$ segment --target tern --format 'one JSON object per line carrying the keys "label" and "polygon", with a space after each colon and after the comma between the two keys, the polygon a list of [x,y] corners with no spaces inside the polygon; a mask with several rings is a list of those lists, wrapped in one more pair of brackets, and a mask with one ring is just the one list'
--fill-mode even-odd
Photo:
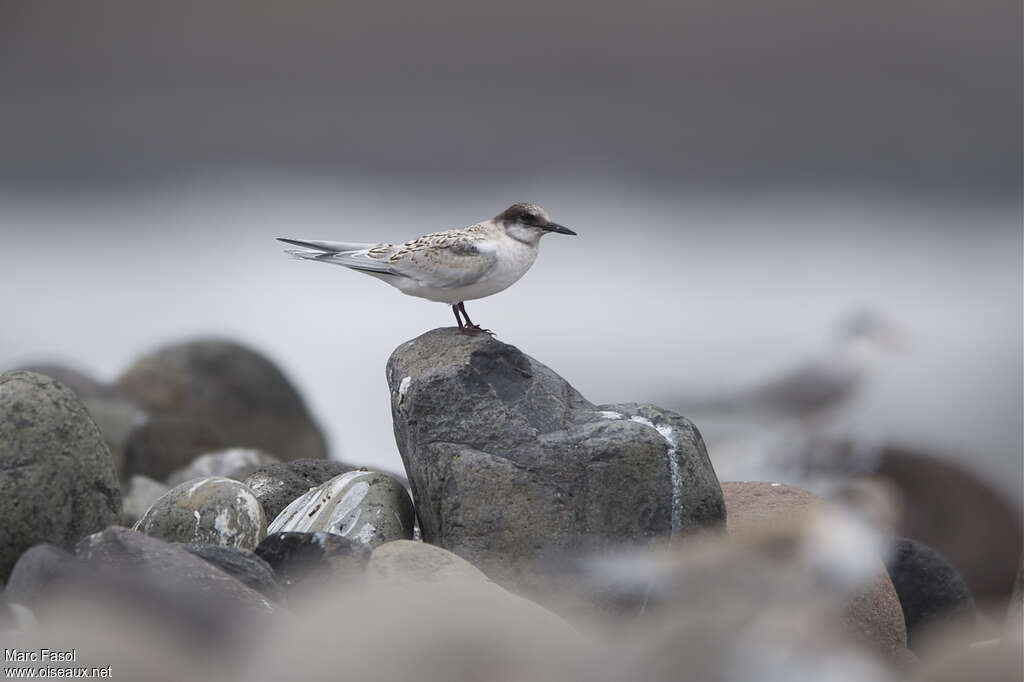
{"label": "tern", "polygon": [[473,334],[489,332],[470,320],[464,302],[487,297],[505,290],[520,279],[536,261],[540,239],[549,232],[573,236],[577,233],[553,221],[541,207],[530,203],[516,203],[493,218],[467,227],[431,233],[401,244],[341,242],[285,238],[278,240],[302,249],[286,251],[297,258],[340,265],[372,276],[393,286],[405,294],[447,304],[452,307],[460,331]]}

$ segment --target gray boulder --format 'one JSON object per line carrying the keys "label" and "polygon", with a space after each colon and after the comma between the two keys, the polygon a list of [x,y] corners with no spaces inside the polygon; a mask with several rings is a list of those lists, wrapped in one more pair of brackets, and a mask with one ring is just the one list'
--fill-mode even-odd
{"label": "gray boulder", "polygon": [[273,521],[286,506],[312,488],[316,487],[337,476],[352,471],[355,467],[333,460],[302,459],[260,467],[243,481],[255,494],[263,507],[268,520]]}
{"label": "gray boulder", "polygon": [[336,534],[363,545],[370,549],[393,540],[412,539],[414,529],[414,514],[411,501],[405,488],[402,484],[386,474],[368,471],[352,471],[336,477],[308,491],[288,505],[270,524],[268,532],[315,532],[322,531]]}
{"label": "gray boulder", "polygon": [[682,416],[650,405],[593,405],[553,371],[520,351],[487,335],[466,336],[453,329],[436,329],[400,346],[390,358],[387,369],[396,438],[413,491],[424,540],[459,554],[499,580],[529,580],[538,560],[561,561],[569,556],[723,525],[725,514],[722,492],[698,430]]}
{"label": "gray boulder", "polygon": [[240,482],[220,477],[208,477],[188,481],[172,489],[157,500],[136,525],[135,529],[147,535],[171,542],[211,544],[250,550],[256,547],[266,534],[266,522],[262,508],[250,490]]}
{"label": "gray boulder", "polygon": [[167,479],[168,485],[173,486],[195,478],[213,476],[219,476],[236,480],[243,481],[255,470],[263,466],[279,463],[278,458],[259,450],[240,448],[234,448],[215,452],[207,453],[196,458],[186,467],[171,474]]}
{"label": "gray boulder", "polygon": [[209,339],[186,342],[167,346],[141,358],[118,379],[116,386],[152,414],[186,417],[213,425],[224,438],[223,446],[253,448],[273,453],[283,460],[327,457],[326,442],[297,390],[274,363],[258,352],[233,342]]}
{"label": "gray boulder", "polygon": [[0,579],[5,580],[20,554],[34,544],[45,543],[68,547],[86,535],[117,521],[121,513],[121,493],[111,456],[101,434],[81,403],[70,390],[49,377],[29,372],[17,371],[0,375],[0,519]]}

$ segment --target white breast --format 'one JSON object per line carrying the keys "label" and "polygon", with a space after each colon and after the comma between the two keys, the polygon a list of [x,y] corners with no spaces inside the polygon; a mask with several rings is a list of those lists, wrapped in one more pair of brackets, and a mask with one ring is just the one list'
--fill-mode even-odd
{"label": "white breast", "polygon": [[410,280],[390,282],[407,294],[451,305],[456,303],[484,298],[502,291],[516,282],[528,271],[535,261],[538,253],[537,245],[526,244],[502,234],[486,246],[494,249],[496,256],[494,266],[477,280],[461,286],[448,288],[426,286],[421,282],[416,284]]}

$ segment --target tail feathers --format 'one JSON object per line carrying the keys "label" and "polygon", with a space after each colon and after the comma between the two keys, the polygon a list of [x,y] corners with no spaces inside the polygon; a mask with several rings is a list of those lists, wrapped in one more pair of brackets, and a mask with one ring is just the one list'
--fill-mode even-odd
{"label": "tail feathers", "polygon": [[292,249],[288,249],[284,252],[297,260],[322,260],[330,257],[335,254],[332,252],[321,252],[306,250]]}
{"label": "tail feathers", "polygon": [[367,243],[342,242],[315,240],[303,240],[287,238],[276,238],[280,241],[292,245],[327,253],[336,253],[352,251],[356,251],[372,247],[375,244]]}

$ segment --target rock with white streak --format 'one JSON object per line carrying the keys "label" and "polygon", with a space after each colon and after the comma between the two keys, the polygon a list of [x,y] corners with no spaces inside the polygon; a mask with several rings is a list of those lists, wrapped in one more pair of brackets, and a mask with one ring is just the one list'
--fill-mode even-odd
{"label": "rock with white streak", "polygon": [[424,540],[460,555],[497,580],[523,587],[545,583],[537,572],[585,553],[599,553],[624,543],[642,543],[724,525],[725,509],[721,490],[700,433],[687,418],[649,404],[594,405],[558,374],[514,347],[486,335],[467,336],[452,329],[436,329],[400,346],[390,357],[387,372],[396,440],[410,481]]}
{"label": "rock with white streak", "polygon": [[414,516],[412,504],[403,485],[388,475],[370,471],[352,471],[333,478],[319,486],[311,489],[288,505],[270,524],[269,533],[284,532],[326,532],[336,534],[363,545],[371,549],[386,542],[413,538]]}
{"label": "rock with white streak", "polygon": [[135,530],[166,541],[190,544],[211,544],[249,550],[253,550],[266,535],[266,522],[262,508],[252,492],[243,483],[222,477],[208,477],[188,481],[172,489],[156,501],[136,525]]}
{"label": "rock with white streak", "polygon": [[251,473],[243,482],[253,490],[260,502],[269,521],[275,519],[286,506],[312,488],[318,486],[339,475],[352,471],[354,467],[335,460],[309,459],[300,459],[261,467]]}

